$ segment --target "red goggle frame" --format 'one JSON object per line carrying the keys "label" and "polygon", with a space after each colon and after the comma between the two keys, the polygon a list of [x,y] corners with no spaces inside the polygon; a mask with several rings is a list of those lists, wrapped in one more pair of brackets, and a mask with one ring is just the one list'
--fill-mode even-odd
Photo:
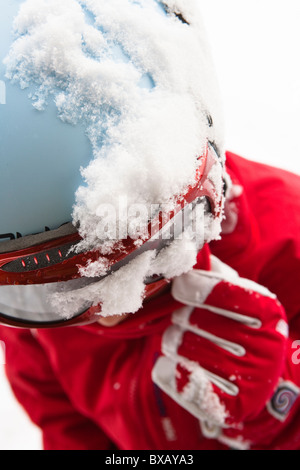
{"label": "red goggle frame", "polygon": [[[71,280],[80,278],[79,267],[83,267],[103,256],[99,250],[81,253],[77,253],[70,249],[81,241],[81,237],[70,223],[61,230],[47,232],[39,235],[26,236],[19,240],[15,240],[0,243],[0,286],[44,284]],[[167,215],[159,213],[155,221],[149,223],[149,234],[153,237],[162,230],[166,220],[171,220],[183,209],[198,198],[205,197],[209,202],[212,214],[215,218],[220,216],[222,208],[222,195],[218,194],[212,182],[208,177],[210,170],[219,158],[212,146],[208,144],[205,153],[199,160],[199,165],[196,171],[196,183],[177,199],[173,210]],[[62,318],[61,321],[34,322],[16,319],[0,313],[0,322],[13,326],[37,328],[45,327],[71,325],[90,323],[101,310],[101,305],[90,308],[84,312],[68,320]],[[137,248],[136,240],[129,238],[122,240],[122,249],[116,243],[116,249],[105,257],[108,263],[108,274],[128,262],[142,251],[150,239],[150,235],[148,239],[143,240],[143,245]],[[163,279],[158,279],[153,283],[146,285],[146,297],[151,296],[164,287],[170,281]],[[18,243],[24,246],[20,249],[14,250]],[[64,236],[59,234],[64,231]]]}

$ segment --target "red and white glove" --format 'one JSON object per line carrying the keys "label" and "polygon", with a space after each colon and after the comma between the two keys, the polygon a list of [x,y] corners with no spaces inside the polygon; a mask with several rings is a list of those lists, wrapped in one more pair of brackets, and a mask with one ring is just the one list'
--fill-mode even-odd
{"label": "red and white glove", "polygon": [[275,295],[265,288],[252,281],[240,277],[238,273],[215,257],[210,255],[211,271],[196,269],[173,280],[172,293],[173,297],[184,305],[172,314],[172,323],[165,332],[162,339],[162,354],[157,361],[152,372],[152,379],[167,395],[175,400],[178,404],[200,420],[202,432],[205,437],[214,438],[226,443],[226,432],[233,430],[241,434],[245,422],[253,420],[260,414],[273,395],[284,368],[286,354],[288,331],[285,312]]}

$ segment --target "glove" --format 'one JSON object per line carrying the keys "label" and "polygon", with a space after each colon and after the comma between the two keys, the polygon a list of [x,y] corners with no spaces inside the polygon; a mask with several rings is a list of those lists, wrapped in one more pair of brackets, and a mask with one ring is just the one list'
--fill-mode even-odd
{"label": "glove", "polygon": [[152,381],[170,397],[200,421],[202,432],[205,437],[218,439],[224,443],[227,435],[230,442],[238,433],[240,442],[243,437],[244,424],[255,420],[270,401],[284,368],[288,338],[288,329],[285,312],[275,295],[265,288],[252,281],[239,277],[238,273],[210,254],[211,271],[196,269],[173,280],[172,296],[184,306],[172,314],[172,323],[163,334],[161,347],[162,353],[155,364],[152,373]]}

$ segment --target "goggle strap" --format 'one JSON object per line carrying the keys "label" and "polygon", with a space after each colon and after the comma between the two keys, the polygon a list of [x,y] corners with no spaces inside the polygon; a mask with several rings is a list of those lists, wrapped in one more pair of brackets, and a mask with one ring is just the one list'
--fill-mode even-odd
{"label": "goggle strap", "polygon": [[4,242],[0,242],[0,254],[23,250],[40,244],[46,243],[55,239],[71,235],[77,233],[77,230],[72,223],[66,223],[56,229],[52,230],[48,230],[37,234],[29,235],[12,240]]}

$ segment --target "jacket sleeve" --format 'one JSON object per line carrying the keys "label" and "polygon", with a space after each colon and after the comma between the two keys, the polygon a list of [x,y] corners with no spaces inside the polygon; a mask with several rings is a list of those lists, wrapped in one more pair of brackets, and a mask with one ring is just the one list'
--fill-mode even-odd
{"label": "jacket sleeve", "polygon": [[35,338],[33,331],[1,327],[0,336],[5,345],[6,359],[6,364],[5,368],[7,377],[15,396],[27,413],[32,421],[41,429],[43,437],[43,445],[45,450],[106,450],[114,447],[108,438],[97,425],[78,412],[72,405],[54,374],[45,352]]}

